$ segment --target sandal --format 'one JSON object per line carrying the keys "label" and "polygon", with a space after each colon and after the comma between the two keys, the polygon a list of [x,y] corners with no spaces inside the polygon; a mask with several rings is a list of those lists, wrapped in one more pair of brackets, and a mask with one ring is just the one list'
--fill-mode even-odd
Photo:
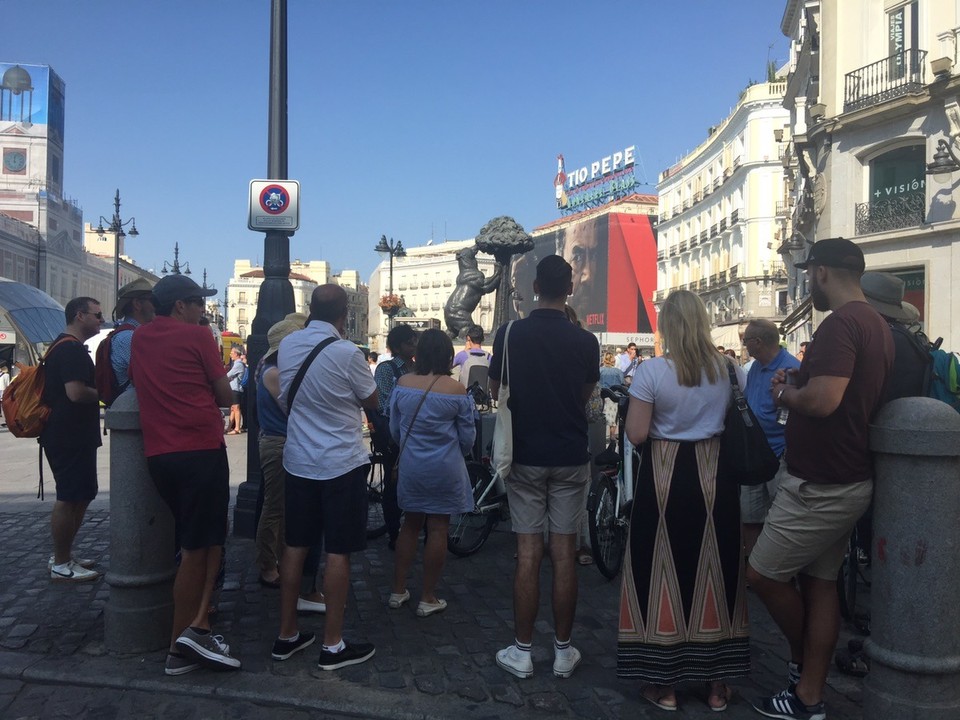
{"label": "sandal", "polygon": [[650,684],[646,686],[640,695],[646,700],[660,709],[666,711],[678,711],[678,706],[674,690],[670,687],[663,687]]}
{"label": "sandal", "polygon": [[835,663],[838,669],[845,674],[855,677],[861,678],[866,676],[869,671],[869,660],[863,651],[857,652],[850,652],[850,650],[839,649],[835,654]]}
{"label": "sandal", "polygon": [[728,704],[732,696],[732,692],[730,688],[724,684],[719,692],[715,692],[711,687],[708,695],[707,704],[711,711],[716,712],[723,712],[727,710]]}
{"label": "sandal", "polygon": [[586,550],[580,550],[577,554],[576,560],[579,565],[584,566],[592,565],[594,562],[591,552]]}

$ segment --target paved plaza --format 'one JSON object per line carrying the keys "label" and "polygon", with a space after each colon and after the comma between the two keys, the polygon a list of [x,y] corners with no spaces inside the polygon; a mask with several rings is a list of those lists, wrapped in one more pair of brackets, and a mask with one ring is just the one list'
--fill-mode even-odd
{"label": "paved plaza", "polygon": [[[493,653],[513,640],[511,596],[514,544],[507,525],[501,524],[481,552],[463,560],[450,555],[438,593],[450,602],[446,613],[417,619],[412,608],[387,609],[393,556],[382,537],[354,557],[345,633],[348,639],[375,642],[378,654],[366,664],[328,673],[317,670],[318,644],[284,662],[272,662],[269,653],[279,625],[279,591],[259,586],[252,540],[228,538],[226,583],[213,624],[243,663],[241,672],[229,673],[201,670],[176,678],[163,675],[164,651],[118,656],[105,650],[103,621],[110,588],[104,580],[73,586],[50,582],[46,566],[50,550],[48,516],[54,490],[47,476],[47,501],[36,501],[36,445],[0,431],[0,455],[4,460],[4,479],[0,489],[0,556],[0,718],[35,718],[299,718],[347,715],[368,718],[654,718],[665,714],[640,699],[638,683],[618,680],[615,671],[619,581],[607,582],[593,566],[580,567],[580,597],[572,641],[583,651],[584,662],[570,679],[553,678],[549,594],[543,592],[534,648],[535,676],[522,681],[497,668]],[[761,605],[753,598],[750,604],[754,675],[733,683],[737,693],[725,716],[735,719],[761,717],[749,706],[749,698],[783,687],[786,646]],[[100,451],[102,491],[77,539],[76,555],[100,559],[100,570],[110,571],[108,441]],[[833,672],[825,699],[830,720],[860,718],[862,681]],[[673,717],[717,717],[705,705],[705,687],[694,685],[679,688],[680,712]],[[234,490],[243,477],[246,435],[228,438]],[[301,629],[322,632],[323,616],[301,615]],[[419,591],[417,567],[410,586],[414,599]]]}

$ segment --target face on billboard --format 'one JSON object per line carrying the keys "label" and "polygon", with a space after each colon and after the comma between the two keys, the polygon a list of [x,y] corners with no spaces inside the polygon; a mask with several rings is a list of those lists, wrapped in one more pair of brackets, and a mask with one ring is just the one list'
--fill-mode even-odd
{"label": "face on billboard", "polygon": [[573,268],[573,292],[569,301],[586,329],[596,331],[605,329],[607,274],[606,258],[607,244],[607,216],[602,216],[564,228],[558,235],[557,251]]}

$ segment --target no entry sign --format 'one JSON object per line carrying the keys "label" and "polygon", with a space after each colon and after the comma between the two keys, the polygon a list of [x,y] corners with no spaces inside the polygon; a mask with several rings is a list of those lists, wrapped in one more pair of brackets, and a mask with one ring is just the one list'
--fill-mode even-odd
{"label": "no entry sign", "polygon": [[248,229],[263,231],[273,229],[295,231],[299,229],[299,182],[294,180],[251,180],[250,185]]}

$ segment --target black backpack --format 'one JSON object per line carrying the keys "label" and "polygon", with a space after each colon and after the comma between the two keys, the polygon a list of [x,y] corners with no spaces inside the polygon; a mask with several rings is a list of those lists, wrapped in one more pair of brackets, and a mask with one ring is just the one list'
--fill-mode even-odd
{"label": "black backpack", "polygon": [[[365,409],[370,431],[371,444],[374,451],[378,453],[385,453],[398,448],[391,437],[389,426],[389,418],[378,409]],[[401,376],[399,369],[392,358],[385,363],[390,365],[395,377],[395,383]]]}
{"label": "black backpack", "polygon": [[930,343],[922,332],[913,332],[901,323],[889,322],[895,346],[895,354],[893,366],[884,389],[883,403],[905,397],[925,397],[929,395],[933,366]]}

